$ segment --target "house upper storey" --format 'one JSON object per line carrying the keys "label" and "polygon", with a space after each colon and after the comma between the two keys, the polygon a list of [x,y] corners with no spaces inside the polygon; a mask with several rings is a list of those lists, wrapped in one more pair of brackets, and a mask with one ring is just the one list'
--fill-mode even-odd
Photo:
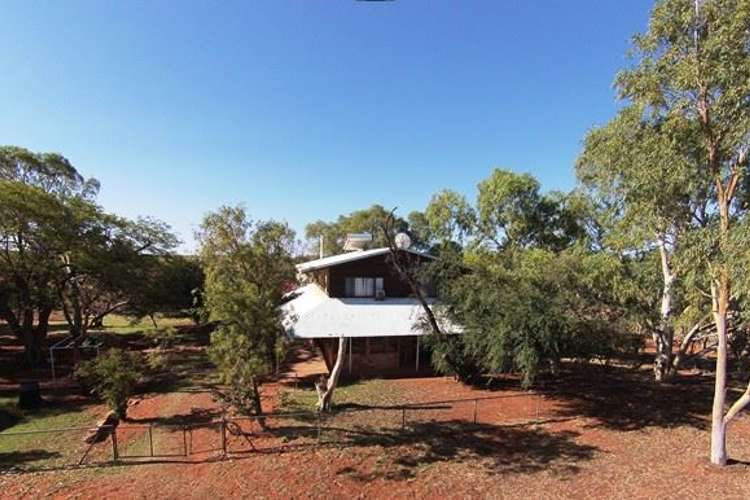
{"label": "house upper storey", "polygon": [[[390,251],[387,247],[367,250],[357,250],[306,262],[298,265],[297,270],[303,276],[303,281],[315,283],[331,298],[368,298],[384,300],[391,298],[405,298],[413,295],[410,286],[399,277],[389,260]],[[430,255],[409,249],[401,249],[400,252],[407,252],[420,262],[434,259]],[[433,296],[428,287],[425,291],[427,296]]]}

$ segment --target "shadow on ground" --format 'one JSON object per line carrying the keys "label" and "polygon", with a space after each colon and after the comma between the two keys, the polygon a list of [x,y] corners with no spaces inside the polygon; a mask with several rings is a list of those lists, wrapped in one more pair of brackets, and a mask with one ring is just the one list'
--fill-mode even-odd
{"label": "shadow on ground", "polygon": [[554,412],[555,416],[591,418],[597,422],[591,425],[622,431],[630,431],[653,427],[669,428],[687,426],[702,429],[707,428],[713,394],[713,380],[700,375],[676,377],[672,382],[659,384],[652,380],[650,371],[643,370],[635,371],[624,368],[597,369],[592,367],[587,370],[571,371],[552,380],[543,381],[538,391],[561,403]]}
{"label": "shadow on ground", "polygon": [[347,474],[358,480],[369,481],[381,477],[393,480],[413,478],[420,469],[435,463],[446,461],[470,461],[492,473],[532,473],[545,470],[564,475],[578,473],[580,462],[592,459],[597,451],[596,447],[577,443],[578,432],[560,431],[555,432],[529,426],[521,427],[510,427],[468,423],[457,421],[435,423],[418,423],[403,431],[376,432],[372,433],[348,432],[345,441],[336,446],[377,446],[396,451],[393,468],[358,470],[350,467],[339,470],[339,474]]}

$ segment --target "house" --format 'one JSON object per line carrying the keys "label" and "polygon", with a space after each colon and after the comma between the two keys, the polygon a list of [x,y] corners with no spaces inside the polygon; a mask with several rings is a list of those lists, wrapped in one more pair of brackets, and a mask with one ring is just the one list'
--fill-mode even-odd
{"label": "house", "polygon": [[[317,346],[330,370],[336,359],[340,336],[347,339],[343,373],[354,375],[380,375],[425,372],[430,370],[429,355],[420,339],[424,332],[417,326],[424,312],[407,283],[401,280],[389,262],[390,251],[387,247],[364,250],[359,247],[367,240],[361,235],[350,235],[344,248],[350,250],[343,254],[316,259],[296,266],[303,286],[291,293],[289,299],[282,307],[285,314],[284,323],[288,334],[294,338],[310,340]],[[399,250],[414,255],[418,262],[424,262],[434,257],[406,247]],[[428,304],[435,304],[435,299],[429,290],[425,290]]]}

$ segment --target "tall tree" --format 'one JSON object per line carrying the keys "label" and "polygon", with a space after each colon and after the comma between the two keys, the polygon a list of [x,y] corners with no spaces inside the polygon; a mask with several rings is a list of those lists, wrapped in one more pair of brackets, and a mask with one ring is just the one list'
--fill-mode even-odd
{"label": "tall tree", "polygon": [[0,153],[0,238],[3,248],[3,259],[0,265],[0,316],[24,343],[27,362],[35,364],[42,359],[42,344],[47,335],[49,317],[57,302],[54,285],[61,269],[60,257],[67,243],[72,241],[76,220],[72,204],[86,204],[94,199],[100,187],[97,180],[84,178],[64,156],[54,153],[35,153],[23,148],[12,146],[1,146]]}
{"label": "tall tree", "polygon": [[71,334],[76,337],[85,336],[89,328],[99,324],[106,315],[127,308],[145,307],[151,291],[156,287],[168,287],[169,283],[160,280],[158,271],[162,263],[158,258],[167,255],[179,242],[165,223],[151,219],[129,220],[106,213],[91,203],[72,203],[74,218],[72,237],[66,244],[65,250],[61,255],[61,274],[56,287],[59,296],[61,308],[70,327]]}
{"label": "tall tree", "polygon": [[556,251],[568,246],[583,234],[572,215],[567,209],[567,196],[559,193],[541,194],[539,182],[530,174],[520,174],[507,170],[495,169],[489,177],[479,183],[477,203],[477,226],[479,235],[497,249],[513,246],[518,248],[543,247]]}
{"label": "tall tree", "polygon": [[291,254],[294,237],[293,231],[284,224],[272,221],[250,221],[242,207],[223,207],[204,218],[197,236],[200,243],[200,255],[205,277],[204,300],[212,321],[220,323],[218,329],[212,334],[209,354],[219,370],[222,380],[228,387],[228,398],[239,410],[262,414],[260,388],[264,377],[272,373],[283,339],[280,305],[284,291],[295,278],[295,270]]}
{"label": "tall tree", "polygon": [[438,241],[453,241],[459,244],[463,244],[464,240],[473,233],[476,223],[476,213],[464,196],[454,191],[445,189],[432,196],[425,211],[425,217],[431,233]]}
{"label": "tall tree", "polygon": [[675,314],[678,280],[680,270],[675,261],[681,242],[689,231],[705,224],[706,199],[705,194],[707,187],[702,180],[689,174],[696,165],[696,134],[689,122],[679,115],[657,120],[644,118],[644,109],[634,104],[625,108],[606,126],[591,131],[586,138],[583,152],[577,162],[577,177],[603,211],[602,218],[608,231],[606,243],[609,248],[623,253],[659,251],[662,285],[660,306],[660,322],[651,332],[656,350],[653,375],[658,382],[670,377],[676,367],[676,355],[673,351],[675,336]]}
{"label": "tall tree", "polygon": [[740,399],[725,413],[727,390],[727,357],[729,318],[734,296],[733,275],[739,271],[733,258],[740,248],[748,248],[747,232],[739,229],[745,224],[747,205],[745,195],[750,140],[750,0],[661,0],[652,11],[648,32],[634,38],[634,64],[619,75],[617,81],[622,97],[641,107],[647,119],[657,123],[677,117],[693,125],[697,135],[697,164],[690,174],[707,185],[705,228],[692,235],[689,244],[690,262],[701,265],[709,277],[713,319],[718,341],[711,435],[711,462],[718,465],[727,464],[726,429],[736,414],[750,402],[750,384]]}
{"label": "tall tree", "polygon": [[60,264],[59,257],[65,236],[69,230],[70,212],[62,201],[36,187],[16,182],[0,181],[0,317],[8,324],[11,331],[22,341],[27,362],[33,366],[43,358],[43,343],[48,331],[49,317],[57,302],[54,285],[59,274]]}

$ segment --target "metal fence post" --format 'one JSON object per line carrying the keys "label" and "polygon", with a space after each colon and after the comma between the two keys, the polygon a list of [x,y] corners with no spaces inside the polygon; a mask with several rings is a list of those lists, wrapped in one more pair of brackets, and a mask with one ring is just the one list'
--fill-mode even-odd
{"label": "metal fence post", "polygon": [[117,427],[113,427],[112,430],[111,436],[112,444],[112,451],[113,463],[117,463],[119,456],[117,438],[116,431],[117,433]]}
{"label": "metal fence post", "polygon": [[226,431],[226,421],[224,417],[222,417],[221,424],[221,435],[222,451],[225,456],[227,455]]}
{"label": "metal fence post", "polygon": [[317,443],[319,444],[321,439],[322,429],[321,421],[322,419],[321,411],[319,410],[318,409],[317,416]]}
{"label": "metal fence post", "polygon": [[183,441],[183,456],[187,457],[188,455],[187,440],[187,433],[186,426],[182,425]]}
{"label": "metal fence post", "polygon": [[478,398],[474,400],[473,419],[473,423],[476,424],[477,424],[478,403]]}
{"label": "metal fence post", "polygon": [[152,429],[152,425],[153,424],[149,423],[148,432],[149,439],[150,455],[152,458],[154,455],[153,440]]}

